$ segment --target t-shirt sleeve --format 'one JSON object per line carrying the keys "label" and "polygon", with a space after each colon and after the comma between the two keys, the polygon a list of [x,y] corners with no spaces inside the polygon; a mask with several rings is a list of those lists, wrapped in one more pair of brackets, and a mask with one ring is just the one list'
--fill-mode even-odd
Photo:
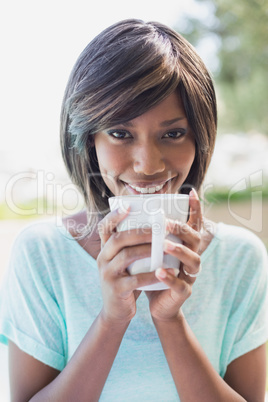
{"label": "t-shirt sleeve", "polygon": [[258,347],[266,342],[268,338],[268,271],[267,252],[262,242],[256,237],[252,235],[250,242],[241,249],[237,256],[240,260],[240,271],[236,272],[233,278],[233,283],[228,286],[232,285],[234,290],[229,297],[233,297],[232,307],[229,318],[224,337],[223,353],[222,360],[225,361],[226,366],[235,359]]}
{"label": "t-shirt sleeve", "polygon": [[41,240],[38,239],[38,234],[35,230],[28,228],[20,233],[13,245],[8,270],[2,284],[0,295],[0,341],[5,344],[8,344],[8,339],[12,341],[23,351],[46,364],[58,370],[62,370],[65,365],[65,324],[54,294],[51,278],[51,262],[49,254]]}

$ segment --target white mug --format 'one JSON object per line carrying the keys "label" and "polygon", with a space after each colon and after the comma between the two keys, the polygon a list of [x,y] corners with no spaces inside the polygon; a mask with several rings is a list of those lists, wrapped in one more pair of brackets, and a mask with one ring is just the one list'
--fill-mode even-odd
{"label": "white mug", "polygon": [[[187,222],[189,205],[189,196],[178,194],[145,194],[141,195],[117,196],[109,198],[110,209],[114,210],[118,208],[124,212],[130,206],[130,211],[126,218],[117,226],[117,231],[126,231],[134,229],[152,229],[152,238],[151,257],[137,260],[128,267],[128,270],[131,275],[153,271],[160,267],[165,268],[173,268],[178,275],[179,271],[180,261],[176,258],[168,254],[164,255],[164,239],[166,238],[174,242],[181,243],[181,240],[176,236],[166,233],[166,229],[165,218],[177,220],[183,223]],[[166,289],[169,287],[161,282],[155,284],[139,288],[139,290],[161,290]]]}

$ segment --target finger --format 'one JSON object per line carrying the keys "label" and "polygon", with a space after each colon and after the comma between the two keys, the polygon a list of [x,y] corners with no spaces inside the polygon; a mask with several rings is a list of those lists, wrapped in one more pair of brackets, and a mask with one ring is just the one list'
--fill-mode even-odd
{"label": "finger", "polygon": [[99,222],[98,227],[99,237],[100,235],[102,245],[104,245],[115,230],[117,226],[128,214],[130,210],[130,207],[127,208],[123,210],[119,208],[109,213]]}
{"label": "finger", "polygon": [[177,277],[170,273],[167,269],[159,268],[155,271],[155,276],[162,282],[166,284],[167,286],[173,290],[181,297],[185,300],[191,295],[192,291],[192,287],[190,283],[188,283],[184,280],[179,277]]}
{"label": "finger", "polygon": [[193,278],[195,280],[200,273],[202,269],[201,263],[199,269],[196,273],[192,274],[187,271],[187,267],[182,266],[182,274],[184,274],[186,278]]}
{"label": "finger", "polygon": [[201,238],[201,234],[186,223],[182,223],[174,220],[168,219],[166,221],[166,228],[168,232],[169,233],[179,237],[185,245],[186,245],[191,249],[195,251],[199,249]]}
{"label": "finger", "polygon": [[144,273],[133,275],[126,276],[122,278],[118,281],[116,286],[120,287],[120,294],[122,295],[127,294],[141,287],[142,287],[154,284],[159,282],[159,281],[155,275],[155,274],[154,270],[153,272]]}
{"label": "finger", "polygon": [[147,258],[151,256],[151,244],[145,244],[143,245],[135,246],[131,247],[127,247],[120,251],[111,262],[107,266],[108,271],[109,269],[110,275],[115,276],[122,275],[127,269],[127,267],[136,261],[142,259]]}
{"label": "finger", "polygon": [[196,231],[200,231],[202,226],[203,220],[201,208],[201,206],[198,195],[195,189],[193,187],[189,195],[190,216],[190,217],[187,223],[191,227]]}
{"label": "finger", "polygon": [[165,252],[179,259],[184,266],[186,270],[189,274],[196,274],[200,269],[201,259],[199,255],[184,245],[172,242],[165,240],[164,247]]}
{"label": "finger", "polygon": [[136,229],[125,231],[120,232],[112,233],[109,238],[106,242],[106,246],[102,251],[102,258],[107,261],[111,261],[120,251],[126,248],[130,248],[134,246],[151,243],[152,237],[152,230],[147,228],[141,229]]}

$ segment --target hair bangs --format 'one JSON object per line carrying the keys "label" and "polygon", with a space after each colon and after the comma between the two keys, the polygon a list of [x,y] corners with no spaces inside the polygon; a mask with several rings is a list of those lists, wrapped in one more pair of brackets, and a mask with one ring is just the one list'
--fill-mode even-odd
{"label": "hair bangs", "polygon": [[73,145],[79,153],[84,149],[88,136],[115,125],[134,119],[162,101],[178,87],[180,76],[178,64],[178,56],[174,51],[170,41],[157,33],[152,37],[142,39],[140,44],[128,37],[128,46],[124,46],[125,52],[119,51],[115,43],[111,58],[103,58],[103,54],[98,55],[101,61],[101,68],[93,70],[78,83],[71,96],[66,103],[69,107],[69,122],[68,131],[72,138]]}

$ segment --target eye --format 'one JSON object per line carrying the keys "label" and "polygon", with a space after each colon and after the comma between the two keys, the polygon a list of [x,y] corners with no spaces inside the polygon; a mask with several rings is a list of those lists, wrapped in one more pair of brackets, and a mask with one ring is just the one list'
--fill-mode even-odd
{"label": "eye", "polygon": [[126,131],[122,130],[108,130],[107,132],[109,136],[110,136],[116,139],[125,139],[132,138],[131,134]]}
{"label": "eye", "polygon": [[186,134],[186,130],[185,129],[182,129],[178,130],[174,130],[170,131],[165,134],[164,134],[163,138],[167,138],[176,139],[180,138]]}

